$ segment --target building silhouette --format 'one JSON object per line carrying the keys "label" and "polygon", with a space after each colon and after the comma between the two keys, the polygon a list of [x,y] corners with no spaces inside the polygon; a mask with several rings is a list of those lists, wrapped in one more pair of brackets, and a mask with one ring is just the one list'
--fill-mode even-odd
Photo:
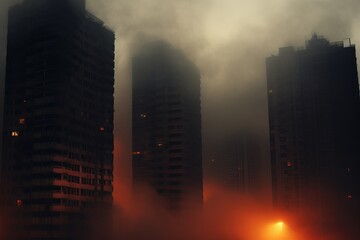
{"label": "building silhouette", "polygon": [[113,160],[114,65],[114,33],[104,26],[103,22],[86,10],[84,0],[27,0],[10,8],[9,12],[7,58],[5,91],[3,149],[1,165],[1,176],[2,202],[9,210],[12,220],[8,227],[10,234],[9,239],[74,239],[87,210],[100,206],[112,206]]}
{"label": "building silhouette", "polygon": [[307,44],[305,49],[295,49],[291,47],[279,48],[279,55],[267,58],[267,76],[272,176],[273,192],[273,200],[276,207],[292,211],[306,218],[310,212],[315,213],[319,216],[318,227],[329,234],[333,232],[342,234],[343,239],[359,239],[359,233],[356,225],[359,221],[360,191],[358,183],[360,174],[359,161],[360,157],[359,130],[359,89],[355,47],[351,42],[347,43],[339,42],[331,43],[324,38],[313,35]]}
{"label": "building silhouette", "polygon": [[191,198],[200,205],[202,201],[202,154],[200,100],[200,74],[196,67],[179,51],[173,48],[166,43],[160,41],[147,44],[140,50],[133,60],[132,78],[133,82],[133,107],[132,124],[133,147],[132,159],[134,183],[145,183],[153,187],[167,201],[169,209],[180,209],[183,202],[186,198]]}
{"label": "building silhouette", "polygon": [[259,192],[261,183],[260,185],[259,161],[262,157],[260,144],[258,139],[255,134],[251,134],[245,131],[238,131],[223,137],[218,136],[218,141],[211,146],[212,155],[209,165],[209,175],[217,182],[226,188],[233,191],[248,195],[254,195]]}

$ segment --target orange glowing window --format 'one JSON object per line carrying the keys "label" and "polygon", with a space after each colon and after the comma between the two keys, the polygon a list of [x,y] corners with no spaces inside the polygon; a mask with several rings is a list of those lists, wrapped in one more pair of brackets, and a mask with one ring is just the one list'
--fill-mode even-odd
{"label": "orange glowing window", "polygon": [[291,167],[292,166],[292,162],[291,161],[287,161],[287,167]]}
{"label": "orange glowing window", "polygon": [[17,207],[21,207],[22,205],[22,200],[18,200],[16,201]]}
{"label": "orange glowing window", "polygon": [[11,136],[14,137],[18,137],[19,136],[19,132],[17,131],[12,131]]}
{"label": "orange glowing window", "polygon": [[131,153],[134,155],[140,155],[142,153],[138,151],[136,152]]}
{"label": "orange glowing window", "polygon": [[26,121],[26,119],[24,118],[20,118],[19,120],[19,124],[24,125]]}

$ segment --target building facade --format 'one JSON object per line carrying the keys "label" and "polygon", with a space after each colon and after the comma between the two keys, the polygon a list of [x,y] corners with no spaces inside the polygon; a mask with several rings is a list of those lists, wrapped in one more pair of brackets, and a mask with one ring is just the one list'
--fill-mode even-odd
{"label": "building facade", "polygon": [[339,230],[343,232],[343,236],[349,235],[349,239],[358,239],[359,233],[354,225],[359,219],[360,191],[358,183],[360,174],[359,161],[360,157],[359,130],[359,89],[355,46],[350,43],[337,42],[331,43],[322,37],[315,35],[307,42],[306,48],[297,50],[292,47],[280,48],[279,55],[267,58],[267,75],[272,178],[273,190],[273,199],[275,206],[306,216],[310,212],[316,213],[320,217],[319,224],[321,229],[330,232]]}
{"label": "building facade", "polygon": [[113,136],[114,90],[114,33],[103,25],[105,24],[86,10],[84,0],[26,0],[22,3],[11,7],[9,11],[7,57],[4,114],[3,151],[1,165],[1,186],[3,194],[3,203],[8,207],[14,223],[9,225],[10,233],[16,239],[72,239],[79,226],[74,224],[81,222],[87,209],[100,205],[111,205],[113,186]]}
{"label": "building facade", "polygon": [[212,153],[209,165],[209,175],[218,183],[219,183],[227,189],[246,195],[254,195],[260,191],[260,173],[259,166],[261,162],[262,154],[260,145],[257,137],[253,134],[247,133],[244,131],[240,131],[235,133],[233,133],[229,136],[222,137],[218,136],[218,140],[211,148]]}
{"label": "building facade", "polygon": [[151,186],[162,196],[166,199],[171,209],[178,209],[185,198],[194,198],[200,205],[202,201],[202,156],[200,90],[200,75],[198,69],[181,53],[162,41],[149,44],[142,48],[133,60],[132,80],[133,100],[132,130],[133,142],[132,162],[134,183],[145,183]]}

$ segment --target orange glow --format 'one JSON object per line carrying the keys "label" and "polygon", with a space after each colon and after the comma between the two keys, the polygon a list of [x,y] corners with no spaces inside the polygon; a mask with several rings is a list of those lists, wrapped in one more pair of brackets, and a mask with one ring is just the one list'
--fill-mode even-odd
{"label": "orange glow", "polygon": [[284,233],[285,235],[284,228],[284,224],[281,220],[280,222],[276,222],[278,223],[268,225],[267,229],[264,236],[265,236],[270,240],[280,240],[284,239]]}
{"label": "orange glow", "polygon": [[26,121],[25,118],[20,118],[19,120],[19,124],[22,125],[24,125]]}
{"label": "orange glow", "polygon": [[292,166],[292,162],[290,161],[287,162],[287,167],[291,167]]}
{"label": "orange glow", "polygon": [[[166,208],[163,199],[157,195],[155,191],[148,186],[135,186],[131,187],[131,178],[120,175],[123,181],[114,181],[115,216],[115,220],[117,224],[116,235],[113,239],[190,239],[203,240],[220,239],[237,240],[241,239],[248,240],[312,240],[316,239],[329,240],[333,240],[337,238],[319,238],[315,228],[313,231],[314,224],[309,225],[310,229],[303,226],[301,222],[306,221],[306,223],[312,222],[312,217],[308,215],[299,222],[298,220],[284,212],[274,212],[272,206],[264,204],[263,199],[256,201],[256,198],[252,198],[247,195],[225,189],[214,184],[204,184],[204,202],[201,211],[197,211],[196,206],[191,206],[191,200],[185,204],[192,211],[186,211],[179,214],[173,212],[169,212]],[[115,155],[118,156],[128,156],[122,154],[123,146],[116,142],[117,149]],[[151,231],[146,231],[151,227]],[[292,230],[296,228],[296,233]]]}
{"label": "orange glow", "polygon": [[132,152],[132,155],[141,155],[141,152],[137,151],[138,152]]}

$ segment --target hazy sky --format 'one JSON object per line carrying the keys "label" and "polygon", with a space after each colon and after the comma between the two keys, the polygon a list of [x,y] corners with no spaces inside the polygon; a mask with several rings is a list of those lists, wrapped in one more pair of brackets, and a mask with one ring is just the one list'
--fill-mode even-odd
{"label": "hazy sky", "polygon": [[[331,41],[340,41],[346,38],[351,38],[353,43],[360,45],[360,3],[356,0],[274,0],[270,1],[258,0],[249,1],[221,0],[121,0],[88,0],[87,8],[104,20],[106,24],[116,31],[116,132],[123,149],[127,149],[131,138],[130,127],[131,84],[129,70],[129,60],[133,51],[144,39],[159,38],[165,39],[178,48],[182,49],[187,55],[200,69],[202,77],[202,107],[204,147],[204,161],[205,167],[212,157],[211,152],[206,148],[209,144],[217,141],[231,132],[246,129],[252,133],[259,133],[262,137],[262,141],[265,156],[260,162],[266,170],[269,165],[267,154],[267,107],[265,58],[278,52],[278,48],[290,45],[303,47],[306,41],[315,32],[326,37]],[[120,151],[122,169],[128,169],[130,151]],[[122,171],[122,176],[127,176],[126,171]],[[269,172],[264,172],[265,176],[269,178]]]}
{"label": "hazy sky", "polygon": [[[115,130],[116,140],[117,171],[121,171],[122,182],[129,179],[131,131],[131,84],[130,61],[133,50],[144,40],[162,38],[183,51],[199,67],[202,77],[202,107],[204,147],[230,132],[245,129],[262,135],[263,143],[267,141],[267,114],[265,58],[273,54],[277,54],[278,48],[290,45],[302,47],[314,32],[326,37],[331,41],[336,41],[351,37],[352,42],[360,46],[360,4],[358,0],[254,0],[250,1],[238,0],[89,0],[86,7],[105,22],[116,34],[116,126]],[[0,57],[0,78],[3,84],[3,58],[5,27],[6,0],[0,0]],[[205,151],[204,162],[208,162],[212,154]]]}

